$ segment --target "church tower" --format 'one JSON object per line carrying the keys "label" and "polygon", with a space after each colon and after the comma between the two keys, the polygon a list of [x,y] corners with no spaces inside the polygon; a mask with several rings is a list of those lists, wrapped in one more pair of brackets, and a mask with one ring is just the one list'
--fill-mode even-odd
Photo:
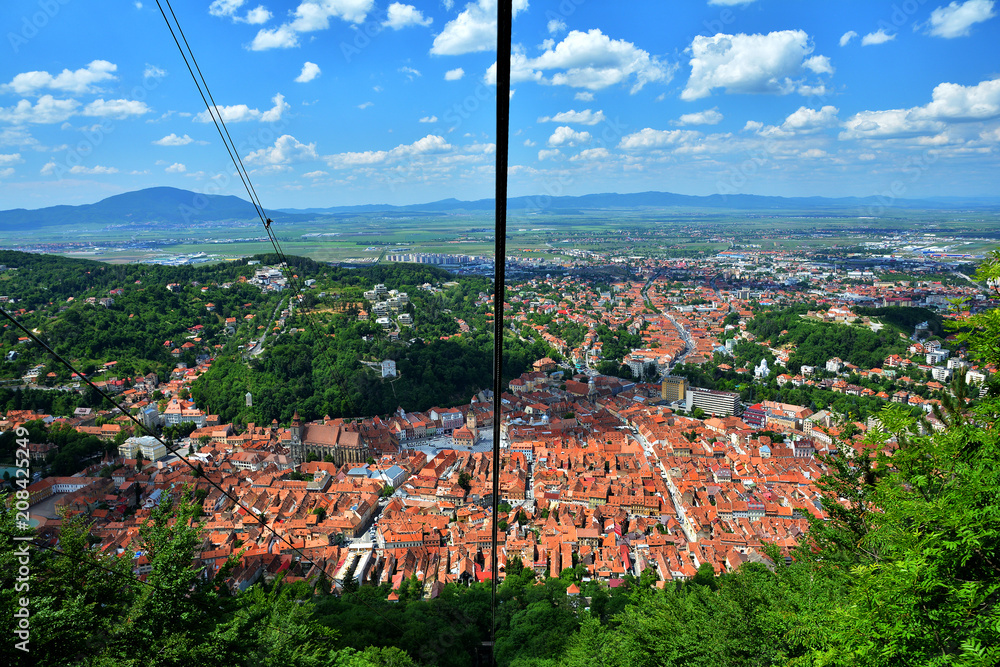
{"label": "church tower", "polygon": [[305,455],[304,446],[302,442],[302,427],[299,415],[297,409],[293,414],[290,430],[291,439],[290,450],[290,454],[294,464],[297,466],[305,462]]}

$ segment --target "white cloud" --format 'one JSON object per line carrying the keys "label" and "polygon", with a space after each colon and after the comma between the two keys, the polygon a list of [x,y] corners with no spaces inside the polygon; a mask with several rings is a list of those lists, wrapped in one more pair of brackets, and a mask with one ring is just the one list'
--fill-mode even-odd
{"label": "white cloud", "polygon": [[273,146],[255,151],[246,156],[246,161],[251,164],[272,165],[285,165],[295,162],[311,161],[319,159],[315,143],[303,144],[290,135],[283,135],[278,138]]}
{"label": "white cloud", "polygon": [[14,164],[18,164],[24,161],[23,160],[20,153],[14,153],[12,154],[0,154],[0,166],[8,166]]}
{"label": "white cloud", "polygon": [[829,58],[826,56],[818,55],[807,59],[803,62],[803,66],[817,74],[833,74],[834,70]]}
{"label": "white cloud", "polygon": [[543,149],[538,151],[538,160],[541,161],[553,159],[562,155],[560,150],[556,149]]}
{"label": "white cloud", "polygon": [[[758,93],[787,94],[797,91],[802,92],[805,86],[803,80],[794,78],[805,74],[806,60],[814,50],[808,36],[803,30],[785,30],[766,34],[738,35],[717,34],[711,37],[696,36],[689,48],[692,73],[680,98],[690,101],[706,97],[716,88],[723,88],[730,93]],[[823,61],[810,58],[813,68]]]}
{"label": "white cloud", "polygon": [[260,29],[251,44],[250,49],[256,51],[267,50],[277,48],[290,48],[298,46],[298,35],[289,25],[285,24],[273,29]]}
{"label": "white cloud", "polygon": [[53,160],[51,159],[41,168],[39,173],[43,175],[49,175],[55,172],[60,166]]}
{"label": "white cloud", "polygon": [[844,123],[845,130],[839,135],[841,139],[882,139],[911,137],[931,133],[937,133],[945,129],[945,124],[938,121],[916,119],[911,115],[910,110],[900,109],[892,110],[868,111],[858,112]]}
{"label": "white cloud", "polygon": [[100,175],[116,174],[119,170],[113,167],[107,167],[98,165],[93,167],[86,167],[79,165],[77,165],[70,168],[69,172],[73,174]]}
{"label": "white cloud", "polygon": [[1000,78],[980,82],[975,86],[964,86],[952,83],[942,83],[935,87],[932,93],[932,102],[916,111],[916,116],[948,121],[962,121],[985,120],[1000,117]]}
{"label": "white cloud", "polygon": [[357,104],[357,108],[363,110],[373,106],[373,102],[369,101],[367,101],[358,105]]}
{"label": "white cloud", "polygon": [[835,106],[827,105],[818,110],[811,109],[803,106],[788,116],[783,124],[783,129],[790,131],[811,131],[835,126],[838,122],[837,115],[839,111]]}
{"label": "white cloud", "polygon": [[538,118],[537,122],[547,122],[570,123],[589,125],[595,125],[607,119],[601,109],[595,112],[588,109],[578,112],[572,110],[558,113],[551,117],[542,117]]}
{"label": "white cloud", "polygon": [[347,22],[358,24],[363,23],[374,5],[374,0],[303,0],[293,12],[293,19],[273,29],[260,29],[250,46],[250,50],[266,50],[276,48],[291,48],[299,45],[298,34],[329,29],[330,18],[338,18]]}
{"label": "white cloud", "polygon": [[[216,117],[221,117],[223,121],[227,123],[244,122],[257,120],[263,122],[273,122],[279,120],[284,112],[290,108],[289,104],[284,101],[284,96],[278,92],[272,99],[274,106],[270,109],[263,112],[255,108],[251,109],[245,104],[232,105],[228,106],[222,105],[215,106]],[[212,122],[212,117],[207,109],[194,116],[194,122],[208,123]]]}
{"label": "white cloud", "polygon": [[147,63],[143,73],[143,78],[162,79],[167,75],[167,72],[163,69],[157,66],[153,65]]}
{"label": "white cloud", "polygon": [[304,83],[312,81],[321,74],[321,70],[317,64],[307,61],[303,66],[300,75],[295,80],[295,82]]}
{"label": "white cloud", "polygon": [[[497,0],[477,0],[477,2],[470,2],[458,16],[447,23],[441,33],[435,37],[431,50],[433,55],[458,55],[473,52],[496,50],[497,15]],[[528,6],[528,0],[513,0],[512,9],[514,17]]]}
{"label": "white cloud", "polygon": [[218,17],[233,17],[245,2],[245,0],[214,0],[209,7],[209,14]]}
{"label": "white cloud", "polygon": [[21,127],[8,127],[0,129],[0,146],[17,146],[22,147],[33,146],[37,146],[38,142],[31,134]]}
{"label": "white cloud", "polygon": [[713,125],[717,124],[723,120],[723,115],[715,108],[700,112],[684,114],[674,123],[682,126],[691,125]]}
{"label": "white cloud", "polygon": [[98,89],[95,84],[116,78],[113,74],[117,69],[117,65],[104,60],[94,60],[85,67],[74,71],[66,69],[54,76],[44,71],[33,71],[17,74],[10,83],[0,87],[0,92],[11,92],[23,95],[37,95],[41,90],[46,89],[75,94],[81,94],[93,92]]}
{"label": "white cloud", "polygon": [[139,101],[122,99],[106,100],[100,98],[91,102],[85,106],[81,113],[86,116],[122,119],[132,116],[143,115],[152,111],[145,103]]}
{"label": "white cloud", "polygon": [[850,41],[857,37],[858,37],[858,33],[852,30],[845,33],[840,37],[839,44],[842,47],[846,46]]}
{"label": "white cloud", "polygon": [[977,23],[983,22],[996,16],[993,0],[968,0],[962,3],[954,1],[947,6],[936,8],[932,13],[926,29],[928,34],[949,39],[968,35],[972,26]]}
{"label": "white cloud", "polygon": [[434,115],[420,118],[418,122],[423,123],[434,123],[438,122],[438,118]]}
{"label": "white cloud", "polygon": [[416,77],[422,76],[421,72],[414,68],[408,66],[400,67],[398,71],[407,75],[408,80],[412,81]]}
{"label": "white cloud", "polygon": [[894,139],[937,135],[948,129],[949,125],[992,120],[1000,117],[1000,78],[980,82],[973,87],[950,83],[941,83],[934,88],[931,102],[926,105],[907,109],[896,109],[859,112],[845,122],[845,129],[840,135],[840,139]]}
{"label": "white cloud", "polygon": [[548,21],[547,26],[547,30],[550,34],[554,35],[566,31],[567,27],[566,23],[561,19],[555,18]]}
{"label": "white cloud", "polygon": [[[517,80],[537,80],[554,85],[563,85],[595,91],[633,79],[631,93],[636,93],[648,83],[657,82],[667,83],[672,79],[675,68],[624,40],[613,40],[598,29],[592,29],[587,32],[571,31],[563,40],[534,59],[528,59],[518,53],[512,54],[512,82],[517,71]],[[555,72],[548,80],[541,77],[546,70],[564,70]],[[495,64],[491,69],[495,81]]]}
{"label": "white cloud", "polygon": [[62,122],[73,115],[79,106],[79,102],[71,99],[56,99],[49,95],[42,95],[33,106],[29,100],[22,99],[14,107],[0,107],[0,121],[16,125],[28,123],[39,124],[49,124]]}
{"label": "white cloud", "polygon": [[896,34],[889,34],[885,32],[885,30],[880,28],[878,31],[867,34],[861,39],[861,46],[878,45],[894,40],[896,38]]}
{"label": "white cloud", "polygon": [[431,17],[424,17],[421,11],[410,5],[403,4],[398,2],[394,2],[388,6],[387,20],[381,25],[397,30],[410,26],[416,25],[425,27],[430,25],[433,20]]}
{"label": "white cloud", "polygon": [[444,77],[446,81],[456,81],[462,79],[465,73],[463,68],[455,68],[446,72]]}
{"label": "white cloud", "polygon": [[530,139],[525,139],[523,143],[524,147],[533,147],[538,144],[535,142]]}
{"label": "white cloud", "polygon": [[304,173],[302,177],[313,179],[318,179],[328,175],[328,172],[320,170]]}
{"label": "white cloud", "polygon": [[650,128],[645,128],[638,132],[624,136],[619,143],[619,148],[630,151],[643,151],[679,147],[696,140],[702,136],[700,132],[688,130],[657,130]]}
{"label": "white cloud", "polygon": [[571,147],[581,144],[586,144],[590,142],[592,137],[589,132],[583,131],[578,132],[567,126],[559,126],[549,138],[547,142],[550,147],[567,146]]}
{"label": "white cloud", "polygon": [[578,101],[588,102],[593,101],[594,97],[594,93],[587,91],[579,91],[574,95],[574,99]]}
{"label": "white cloud", "polygon": [[0,178],[7,178],[15,174],[15,169],[12,167],[8,167],[6,168],[0,169]]}
{"label": "white cloud", "polygon": [[401,144],[387,151],[347,152],[323,157],[330,166],[336,168],[346,168],[354,166],[370,166],[393,162],[409,157],[413,157],[450,152],[454,148],[443,137],[435,135],[428,135],[410,144]]}
{"label": "white cloud", "polygon": [[602,147],[594,148],[582,150],[580,153],[570,158],[571,161],[587,161],[604,160],[610,158],[611,156],[608,150]]}
{"label": "white cloud", "polygon": [[257,25],[264,24],[272,18],[272,13],[262,6],[258,6],[248,12],[244,18],[240,21],[253,25]]}
{"label": "white cloud", "polygon": [[181,137],[174,133],[172,133],[158,140],[151,142],[155,145],[164,146],[184,146],[195,142],[189,135],[185,134]]}
{"label": "white cloud", "polygon": [[165,168],[165,173],[183,173],[187,171],[187,169],[185,165],[181,163],[175,163]]}

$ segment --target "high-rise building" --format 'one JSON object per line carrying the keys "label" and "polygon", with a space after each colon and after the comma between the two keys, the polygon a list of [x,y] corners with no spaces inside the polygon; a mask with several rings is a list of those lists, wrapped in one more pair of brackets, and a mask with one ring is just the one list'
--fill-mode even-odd
{"label": "high-rise building", "polygon": [[736,414],[739,406],[739,394],[731,392],[726,392],[697,388],[691,388],[686,391],[687,410],[692,411],[695,407],[700,408],[707,413],[717,416],[722,415],[726,416]]}
{"label": "high-rise building", "polygon": [[662,381],[661,386],[661,396],[663,400],[670,402],[685,400],[688,387],[686,378],[674,376],[665,376]]}

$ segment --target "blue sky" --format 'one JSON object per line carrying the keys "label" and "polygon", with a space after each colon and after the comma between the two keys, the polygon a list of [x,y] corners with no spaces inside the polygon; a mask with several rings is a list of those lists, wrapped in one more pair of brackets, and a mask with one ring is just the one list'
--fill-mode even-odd
{"label": "blue sky", "polygon": [[[662,190],[688,194],[743,193],[791,196],[887,196],[1000,195],[1000,11],[995,0],[628,0],[515,1],[510,193],[520,195]],[[378,0],[173,0],[177,15],[267,208],[488,198],[493,191],[496,0],[397,3]],[[0,11],[6,31],[0,53],[0,208],[87,203],[128,190],[167,185],[204,192],[245,196],[153,0],[92,3],[79,0],[7,0]]]}

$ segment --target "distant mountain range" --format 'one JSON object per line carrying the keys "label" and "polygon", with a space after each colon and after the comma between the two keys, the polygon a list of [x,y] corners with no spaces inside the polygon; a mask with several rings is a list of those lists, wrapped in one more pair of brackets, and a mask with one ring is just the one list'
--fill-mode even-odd
{"label": "distant mountain range", "polygon": [[[519,212],[544,211],[622,210],[646,208],[683,208],[746,211],[772,211],[787,210],[858,214],[865,209],[880,211],[884,208],[949,210],[1000,209],[1000,197],[939,197],[920,200],[898,199],[889,202],[877,197],[856,198],[784,197],[749,195],[725,195],[693,196],[662,192],[610,193],[554,197],[544,195],[513,197],[508,200],[508,209]],[[255,210],[249,202],[236,196],[206,195],[170,187],[157,187],[112,196],[93,204],[74,206],[63,205],[31,210],[19,209],[0,211],[0,230],[12,231],[42,227],[87,224],[158,223],[183,225],[201,222],[215,222],[257,219]],[[268,210],[268,215],[277,222],[303,222],[328,216],[384,212],[400,214],[438,213],[469,211],[493,211],[494,199],[468,201],[445,199],[429,203],[398,206],[382,204],[320,208]]]}
{"label": "distant mountain range", "polygon": [[[156,187],[112,196],[93,204],[72,206],[62,205],[30,210],[18,209],[0,211],[0,230],[11,230],[85,224],[153,223],[182,224],[259,219],[252,204],[236,196],[206,195],[170,187]],[[307,221],[318,216],[279,212],[267,212],[274,221]]]}

